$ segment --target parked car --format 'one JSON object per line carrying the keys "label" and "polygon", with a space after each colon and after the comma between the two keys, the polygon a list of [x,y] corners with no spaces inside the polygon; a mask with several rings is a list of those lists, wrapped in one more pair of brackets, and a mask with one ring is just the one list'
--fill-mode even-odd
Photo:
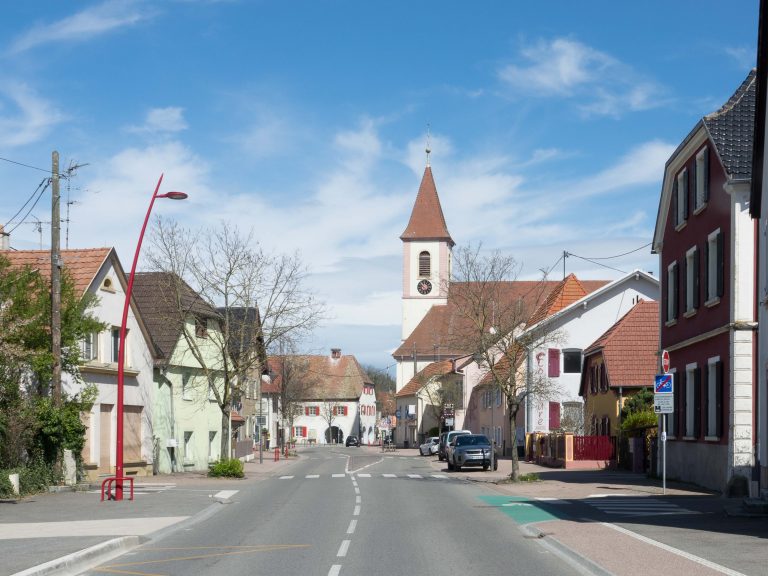
{"label": "parked car", "polygon": [[433,455],[438,452],[439,441],[439,437],[430,437],[424,443],[420,445],[419,449],[422,456],[426,456]]}
{"label": "parked car", "polygon": [[347,447],[352,446],[359,447],[360,443],[358,437],[354,436],[348,436],[346,440],[345,445]]}
{"label": "parked car", "polygon": [[467,435],[459,435],[454,438],[449,445],[448,456],[448,466],[449,470],[461,471],[462,467],[469,466],[481,466],[484,471],[488,471],[493,461],[494,469],[497,469],[497,460],[491,456],[492,447],[489,439],[484,434],[469,434]]}
{"label": "parked car", "polygon": [[471,434],[471,430],[455,430],[441,434],[441,440],[439,448],[438,457],[440,461],[447,460],[447,448],[452,439],[457,435],[467,434]]}

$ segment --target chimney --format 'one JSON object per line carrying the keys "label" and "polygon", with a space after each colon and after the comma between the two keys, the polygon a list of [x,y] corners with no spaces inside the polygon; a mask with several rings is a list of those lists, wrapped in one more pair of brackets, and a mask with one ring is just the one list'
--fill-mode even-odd
{"label": "chimney", "polygon": [[341,357],[341,349],[339,348],[332,348],[331,351],[331,358],[334,359],[340,359]]}
{"label": "chimney", "polygon": [[6,250],[6,251],[10,249],[10,242],[9,238],[10,234],[5,232],[4,226],[0,224],[0,250]]}

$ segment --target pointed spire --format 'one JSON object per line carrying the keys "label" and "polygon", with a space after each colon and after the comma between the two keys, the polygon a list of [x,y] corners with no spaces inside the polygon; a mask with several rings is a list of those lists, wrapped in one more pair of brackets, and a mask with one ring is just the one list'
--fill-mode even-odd
{"label": "pointed spire", "polygon": [[425,153],[426,151],[426,167],[429,168],[430,166],[430,155],[431,151],[430,142],[430,125],[428,122],[427,127],[427,131],[426,148]]}
{"label": "pointed spire", "polygon": [[407,227],[401,236],[401,240],[440,240],[447,241],[452,248],[454,243],[447,228],[432,173],[431,168],[427,164]]}

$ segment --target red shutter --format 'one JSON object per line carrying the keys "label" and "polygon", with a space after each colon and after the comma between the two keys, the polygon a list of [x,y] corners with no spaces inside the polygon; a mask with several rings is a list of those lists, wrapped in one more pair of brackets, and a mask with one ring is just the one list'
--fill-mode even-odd
{"label": "red shutter", "polygon": [[560,349],[548,349],[548,377],[560,377]]}
{"label": "red shutter", "polygon": [[560,429],[560,402],[549,402],[549,429],[551,430]]}
{"label": "red shutter", "polygon": [[309,407],[305,407],[305,415],[307,415],[308,416],[310,412],[309,413],[310,408]]}
{"label": "red shutter", "polygon": [[344,412],[344,416],[347,416],[348,414],[348,406],[344,406],[343,408]]}

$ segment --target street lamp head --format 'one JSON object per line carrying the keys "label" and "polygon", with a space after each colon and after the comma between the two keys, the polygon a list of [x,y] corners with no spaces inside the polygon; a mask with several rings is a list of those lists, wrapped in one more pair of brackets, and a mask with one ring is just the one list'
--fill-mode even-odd
{"label": "street lamp head", "polygon": [[156,196],[159,198],[166,198],[174,200],[182,200],[187,198],[188,196],[186,193],[178,191],[172,191]]}

